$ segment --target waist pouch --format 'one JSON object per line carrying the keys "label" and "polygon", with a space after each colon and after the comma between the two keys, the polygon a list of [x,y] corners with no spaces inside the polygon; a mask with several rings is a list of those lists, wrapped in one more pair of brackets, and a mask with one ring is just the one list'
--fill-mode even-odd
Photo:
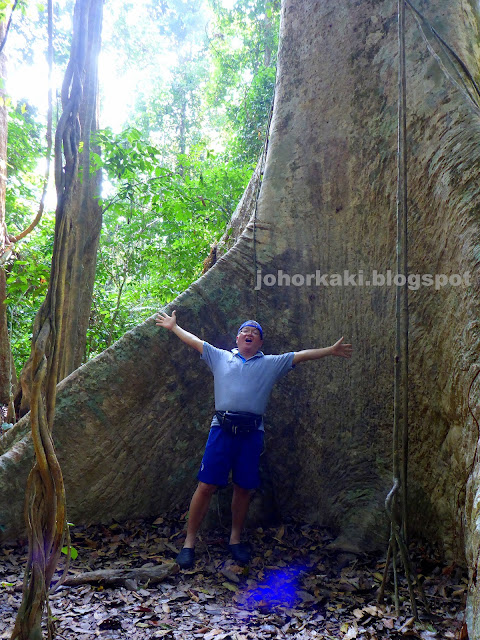
{"label": "waist pouch", "polygon": [[219,426],[224,430],[235,435],[238,433],[246,433],[257,430],[260,426],[262,422],[262,415],[244,412],[216,411],[216,416],[219,422]]}

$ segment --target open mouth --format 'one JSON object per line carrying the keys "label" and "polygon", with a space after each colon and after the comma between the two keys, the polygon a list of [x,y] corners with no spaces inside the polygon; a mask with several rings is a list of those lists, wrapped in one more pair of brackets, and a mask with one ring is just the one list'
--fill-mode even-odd
{"label": "open mouth", "polygon": [[250,342],[252,342],[252,338],[246,338],[246,342],[252,343]]}

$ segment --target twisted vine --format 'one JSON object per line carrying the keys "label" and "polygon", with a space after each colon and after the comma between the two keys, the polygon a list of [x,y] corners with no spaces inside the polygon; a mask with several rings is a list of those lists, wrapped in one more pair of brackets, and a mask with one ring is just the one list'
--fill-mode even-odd
{"label": "twisted vine", "polygon": [[66,500],[62,473],[55,451],[52,435],[56,397],[56,387],[60,356],[60,345],[71,221],[71,201],[78,174],[81,133],[80,122],[80,109],[82,102],[91,6],[104,0],[77,0],[75,6],[71,53],[62,87],[62,112],[55,134],[55,180],[57,199],[55,234],[50,283],[46,298],[35,320],[32,344],[31,415],[31,428],[36,460],[27,482],[25,508],[25,516],[28,534],[29,550],[25,572],[22,601],[10,640],[38,640],[42,638],[42,620],[46,608],[48,638],[53,637],[54,631],[49,612],[48,595],[64,543],[69,541],[66,513]]}

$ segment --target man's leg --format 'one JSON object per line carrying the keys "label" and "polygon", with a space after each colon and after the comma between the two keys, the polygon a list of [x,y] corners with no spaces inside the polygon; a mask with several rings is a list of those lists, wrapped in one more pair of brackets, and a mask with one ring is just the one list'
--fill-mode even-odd
{"label": "man's leg", "polygon": [[184,545],[176,559],[177,564],[183,569],[189,569],[193,567],[195,560],[195,551],[194,551],[196,536],[198,530],[208,510],[211,498],[217,487],[216,485],[208,484],[200,481],[193,496],[190,504],[187,528],[187,534]]}
{"label": "man's leg", "polygon": [[251,491],[243,488],[236,484],[234,484],[231,508],[232,512],[232,526],[230,540],[230,544],[239,544],[241,539],[241,535],[250,503]]}
{"label": "man's leg", "polygon": [[234,559],[241,564],[248,564],[251,554],[249,545],[240,542],[243,528],[250,503],[251,491],[260,484],[259,469],[260,456],[263,448],[263,431],[254,431],[237,437],[234,461],[232,467],[232,476],[234,487],[232,502],[232,527],[230,539],[230,550]]}
{"label": "man's leg", "polygon": [[192,498],[189,510],[187,529],[187,534],[184,545],[185,548],[194,548],[197,532],[208,510],[212,496],[217,488],[217,485],[207,484],[200,481]]}
{"label": "man's leg", "polygon": [[190,504],[187,528],[187,534],[184,545],[176,560],[181,568],[190,568],[194,565],[195,559],[194,549],[197,532],[208,510],[212,496],[219,485],[227,484],[230,466],[229,455],[230,442],[220,427],[212,426],[209,435],[201,465],[198,475],[199,483]]}

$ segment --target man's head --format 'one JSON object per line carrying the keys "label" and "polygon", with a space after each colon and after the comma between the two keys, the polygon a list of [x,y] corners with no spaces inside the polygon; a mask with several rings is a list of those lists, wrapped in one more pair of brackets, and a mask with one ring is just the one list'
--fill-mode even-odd
{"label": "man's head", "polygon": [[241,333],[243,329],[247,327],[251,327],[258,330],[260,336],[263,341],[263,330],[260,324],[254,320],[247,320],[240,326],[238,330],[237,335]]}
{"label": "man's head", "polygon": [[256,354],[263,344],[263,331],[261,325],[257,322],[253,320],[248,320],[239,327],[236,339],[236,343],[240,354],[244,357],[248,358]]}

